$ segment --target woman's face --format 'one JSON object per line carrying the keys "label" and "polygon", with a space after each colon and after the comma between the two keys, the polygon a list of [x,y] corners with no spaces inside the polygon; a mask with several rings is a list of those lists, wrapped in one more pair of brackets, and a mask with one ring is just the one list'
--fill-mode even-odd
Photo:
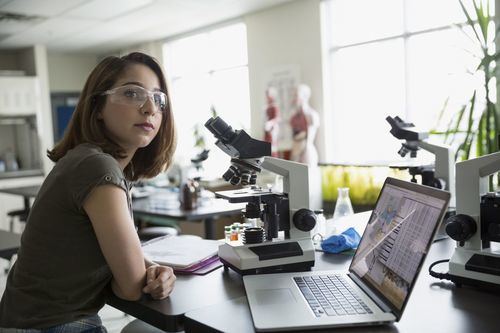
{"label": "woman's face", "polygon": [[[162,123],[162,117],[164,116],[156,106],[151,98],[148,98],[142,107],[138,106],[132,102],[132,98],[128,99],[124,98],[117,102],[118,96],[108,95],[104,106],[99,115],[99,119],[103,121],[109,136],[129,154],[133,155],[137,149],[147,146],[154,138],[157,134]],[[160,85],[157,75],[148,67],[141,64],[134,64],[127,67],[110,90],[114,88],[126,86],[129,87],[141,87],[150,92],[160,91]],[[125,92],[117,92],[113,94],[126,94],[127,97],[135,92],[126,90]]]}

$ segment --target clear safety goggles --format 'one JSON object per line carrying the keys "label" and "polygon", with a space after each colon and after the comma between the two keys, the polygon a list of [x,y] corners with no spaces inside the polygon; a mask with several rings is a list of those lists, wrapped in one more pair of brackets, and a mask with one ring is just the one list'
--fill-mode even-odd
{"label": "clear safety goggles", "polygon": [[151,99],[155,107],[156,112],[166,113],[168,111],[167,102],[167,96],[164,92],[158,91],[150,91],[140,86],[134,85],[124,85],[103,92],[101,95],[109,95],[110,101],[117,104],[128,105],[136,106],[138,108],[142,108],[148,99]]}

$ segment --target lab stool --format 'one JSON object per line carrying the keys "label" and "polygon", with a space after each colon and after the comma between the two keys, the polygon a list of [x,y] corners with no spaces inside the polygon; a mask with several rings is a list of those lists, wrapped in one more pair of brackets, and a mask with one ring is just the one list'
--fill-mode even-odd
{"label": "lab stool", "polygon": [[[127,324],[126,326],[122,328],[121,333],[161,333],[166,332],[148,324],[140,320],[136,319]],[[182,333],[183,331],[179,332]]]}
{"label": "lab stool", "polygon": [[154,238],[170,235],[171,236],[176,236],[179,234],[179,230],[177,228],[171,227],[144,227],[138,230],[139,239],[143,242],[150,240]]}
{"label": "lab stool", "polygon": [[10,227],[9,231],[13,233],[15,219],[18,218],[19,221],[22,222],[26,222],[29,214],[29,209],[21,209],[19,210],[14,210],[7,213],[10,219]]}

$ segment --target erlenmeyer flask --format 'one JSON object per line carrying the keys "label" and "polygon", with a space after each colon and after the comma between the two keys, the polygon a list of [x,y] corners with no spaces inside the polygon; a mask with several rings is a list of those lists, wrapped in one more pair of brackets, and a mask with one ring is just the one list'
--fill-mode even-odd
{"label": "erlenmeyer flask", "polygon": [[338,190],[338,195],[337,199],[333,216],[333,220],[344,216],[346,216],[354,214],[353,209],[349,195],[349,188],[347,187],[339,187]]}

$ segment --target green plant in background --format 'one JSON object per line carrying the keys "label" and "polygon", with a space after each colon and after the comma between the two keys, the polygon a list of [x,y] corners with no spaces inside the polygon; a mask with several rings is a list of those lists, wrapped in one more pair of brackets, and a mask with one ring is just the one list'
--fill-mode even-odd
{"label": "green plant in background", "polygon": [[339,187],[349,187],[350,198],[353,205],[371,206],[375,204],[379,193],[387,176],[402,178],[407,176],[400,171],[395,169],[391,169],[387,167],[370,167],[329,165],[331,166],[321,166],[322,180],[322,186],[323,200],[331,202],[337,200],[338,190]]}
{"label": "green plant in background", "polygon": [[[465,28],[470,28],[473,33],[472,40],[480,48],[479,63],[474,74],[481,74],[483,78],[483,83],[482,87],[474,90],[468,102],[464,105],[453,115],[444,132],[434,131],[430,133],[444,135],[444,142],[452,146],[456,146],[456,160],[466,160],[471,157],[487,155],[497,151],[499,147],[498,136],[500,132],[500,114],[498,108],[492,100],[492,94],[496,93],[495,89],[491,89],[496,78],[498,69],[496,63],[500,58],[500,51],[495,50],[499,30],[493,28],[493,18],[490,14],[489,1],[486,6],[473,0],[473,9],[477,17],[477,22],[473,21],[472,16],[463,4],[462,0],[458,0],[467,20],[467,24],[461,29],[466,33]],[[478,96],[484,94],[484,100],[479,100]],[[492,176],[490,178],[490,188],[493,188]],[[497,174],[498,180],[500,180],[500,174]],[[443,111],[438,119],[442,118]],[[478,95],[479,89],[483,90]]]}
{"label": "green plant in background", "polygon": [[193,131],[193,135],[195,140],[194,147],[202,149],[205,149],[206,145],[205,138],[203,133],[203,129],[204,127],[198,123],[194,126]]}

